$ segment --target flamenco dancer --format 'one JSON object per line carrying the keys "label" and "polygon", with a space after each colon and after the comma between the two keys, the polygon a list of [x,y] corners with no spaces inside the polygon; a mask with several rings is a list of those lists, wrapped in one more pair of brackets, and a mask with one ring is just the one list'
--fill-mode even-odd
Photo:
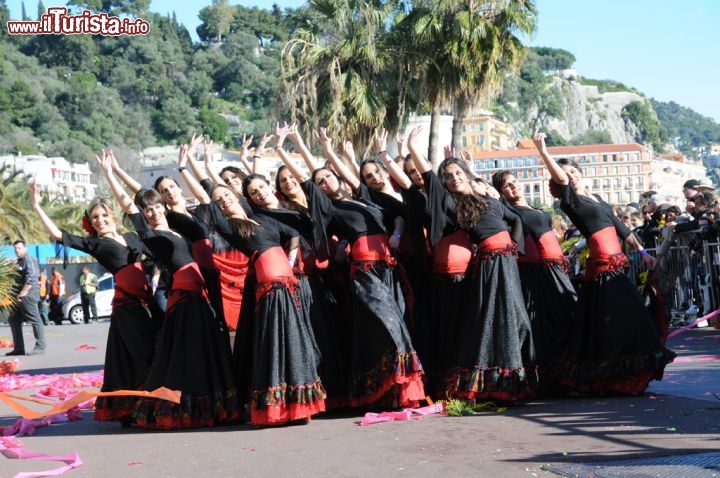
{"label": "flamenco dancer", "polygon": [[564,255],[553,229],[550,215],[529,205],[526,200],[521,186],[510,170],[495,172],[492,178],[493,187],[501,194],[509,208],[521,218],[524,232],[525,255],[517,257],[523,295],[531,323],[539,375],[540,393],[559,393],[558,383],[561,362],[566,353],[568,333],[573,324],[577,299],[577,294],[568,276],[568,260]]}
{"label": "flamenco dancer", "polygon": [[[154,300],[140,258],[146,250],[137,234],[129,232],[121,234],[117,232],[117,217],[112,202],[107,198],[95,198],[90,203],[83,221],[89,235],[85,237],[74,235],[57,227],[40,205],[41,191],[35,183],[30,182],[30,195],[32,206],[52,238],[59,243],[90,254],[106,269],[114,275],[115,286],[104,366],[104,379],[101,391],[106,392],[121,390],[142,390],[154,356],[156,338],[164,316]],[[97,397],[95,405],[94,419],[100,421],[120,421],[125,427],[131,423],[133,411],[137,398],[132,396]]]}
{"label": "flamenco dancer", "polygon": [[197,263],[193,259],[188,240],[168,226],[163,202],[159,193],[153,189],[144,189],[137,193],[134,202],[128,197],[115,177],[110,154],[104,151],[100,163],[105,177],[122,209],[128,214],[141,239],[154,255],[155,259],[163,264],[172,275],[172,285],[169,293],[166,317],[159,334],[155,355],[145,385],[146,391],[164,387],[182,392],[180,404],[158,399],[140,399],[132,416],[139,427],[157,429],[170,429],[208,427],[238,420],[241,415],[233,374],[227,334],[223,318],[215,314],[209,302],[204,280]]}
{"label": "flamenco dancer", "polygon": [[578,165],[566,158],[552,159],[545,144],[546,134],[538,131],[533,140],[551,176],[551,193],[560,200],[560,206],[586,239],[590,250],[579,298],[575,320],[569,334],[569,352],[562,382],[569,390],[585,393],[613,393],[639,395],[643,393],[651,380],[661,380],[666,365],[674,359],[675,354],[664,346],[636,288],[623,271],[629,267],[628,259],[622,252],[618,236],[641,255],[643,263],[651,270],[655,267],[655,259],[645,251],[639,240],[614,215],[611,206],[589,192],[583,184],[583,179]]}

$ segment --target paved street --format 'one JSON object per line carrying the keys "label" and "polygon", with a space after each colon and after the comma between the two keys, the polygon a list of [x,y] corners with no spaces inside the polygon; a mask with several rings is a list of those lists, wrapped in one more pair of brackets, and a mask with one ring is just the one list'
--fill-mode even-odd
{"label": "paved street", "polygon": [[[212,476],[255,477],[286,476],[331,477],[418,477],[467,475],[500,478],[559,475],[544,470],[542,465],[645,458],[720,450],[720,401],[712,394],[720,392],[720,330],[708,328],[689,331],[672,339],[670,345],[680,356],[667,370],[665,382],[654,383],[645,396],[632,398],[574,398],[541,400],[515,405],[500,413],[493,411],[462,418],[432,415],[421,420],[358,426],[361,415],[324,415],[305,426],[257,430],[248,425],[178,432],[148,432],[133,428],[124,430],[118,424],[94,422],[90,411],[84,412],[84,419],[37,429],[34,435],[20,438],[26,449],[61,456],[77,450],[85,465],[64,474],[68,477],[181,477]],[[101,370],[109,321],[98,324],[49,326],[47,355],[22,357],[17,374],[68,374]],[[60,466],[54,462],[3,459],[0,455],[0,477],[10,477],[20,472],[46,470]],[[11,410],[0,403],[0,427],[12,424],[19,417]],[[701,476],[720,476],[720,469],[700,469]],[[30,327],[25,327],[26,344],[34,344]],[[0,336],[10,338],[7,325],[0,325]]]}

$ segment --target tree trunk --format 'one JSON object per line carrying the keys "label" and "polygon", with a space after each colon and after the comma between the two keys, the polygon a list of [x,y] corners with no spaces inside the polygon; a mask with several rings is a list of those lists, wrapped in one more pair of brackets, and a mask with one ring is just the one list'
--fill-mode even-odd
{"label": "tree trunk", "polygon": [[465,96],[461,94],[454,102],[453,107],[453,116],[452,135],[451,144],[455,151],[456,157],[460,157],[460,154],[463,149],[462,140],[462,126],[467,115],[469,107],[469,102]]}
{"label": "tree trunk", "polygon": [[441,157],[440,150],[439,144],[438,146],[441,110],[441,107],[437,103],[432,106],[431,113],[430,128],[428,146],[428,160],[432,165],[434,170],[439,166],[439,158]]}

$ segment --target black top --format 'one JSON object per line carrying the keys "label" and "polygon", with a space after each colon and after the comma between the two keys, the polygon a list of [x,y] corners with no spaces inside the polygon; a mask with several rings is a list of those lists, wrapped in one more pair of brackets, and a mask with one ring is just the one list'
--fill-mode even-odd
{"label": "black top", "polygon": [[343,200],[331,199],[320,190],[312,180],[305,180],[301,185],[309,201],[311,218],[316,224],[321,225],[328,232],[348,241],[352,244],[360,237],[386,233],[384,227],[382,210],[374,204],[363,199],[353,200]]}
{"label": "black top", "polygon": [[608,227],[614,227],[620,236],[625,239],[632,233],[615,215],[611,206],[596,195],[597,201],[589,197],[577,195],[571,183],[566,185],[559,185],[560,197],[560,207],[562,211],[566,213],[572,222],[586,238],[590,237],[593,233]]}
{"label": "black top", "polygon": [[15,294],[19,293],[26,284],[30,285],[30,289],[28,290],[28,294],[32,294],[33,296],[39,293],[40,286],[39,281],[40,270],[37,259],[28,252],[26,252],[25,256],[17,258],[15,269],[17,273],[16,280],[16,289]]}
{"label": "black top", "polygon": [[131,232],[127,232],[121,235],[127,243],[127,247],[112,238],[103,238],[87,236],[77,236],[62,229],[62,239],[60,242],[66,246],[85,252],[91,255],[106,269],[113,274],[128,265],[137,262],[141,260],[143,253],[149,252],[144,245],[137,234]]}
{"label": "black top", "polygon": [[536,241],[544,234],[552,230],[552,219],[550,215],[540,210],[530,207],[526,207],[514,205],[509,205],[507,206],[521,218],[524,230],[526,235],[528,234]]}
{"label": "black top", "polygon": [[[184,214],[169,210],[166,210],[166,216],[169,228],[179,233],[192,243],[209,238],[209,229],[206,221],[202,221],[200,217],[193,214]],[[199,205],[195,210],[201,213],[202,209]]]}
{"label": "black top", "polygon": [[212,219],[219,234],[234,247],[242,252],[250,258],[251,262],[258,256],[267,250],[273,247],[281,247],[291,239],[298,237],[298,232],[290,227],[264,215],[254,215],[249,218],[260,224],[255,233],[248,237],[243,237],[238,234],[236,227],[228,218],[223,215],[217,205],[214,202],[210,204],[210,210],[212,215]]}
{"label": "black top", "polygon": [[170,274],[173,274],[182,267],[194,262],[191,252],[190,245],[184,236],[179,235],[175,232],[164,230],[155,230],[150,228],[144,216],[138,213],[128,215],[135,228],[140,238],[152,253],[156,260],[166,266]]}
{"label": "black top", "polygon": [[372,203],[379,207],[382,212],[383,218],[383,224],[387,232],[394,230],[394,222],[397,217],[402,217],[407,225],[407,217],[409,210],[406,204],[402,201],[391,195],[369,189],[365,184],[361,182],[357,190],[355,190],[355,198],[365,203]]}
{"label": "black top", "polygon": [[[511,239],[517,244],[520,253],[524,254],[524,240],[521,221],[518,215],[513,212],[499,201],[489,197],[484,197],[482,198],[490,207],[479,219],[468,232],[472,242],[478,243],[498,233],[510,230]],[[459,228],[456,217],[456,203],[451,194],[444,186],[436,175],[432,171],[428,171],[423,174],[430,209],[433,216],[431,220],[431,240],[437,241],[441,237],[454,232]]]}

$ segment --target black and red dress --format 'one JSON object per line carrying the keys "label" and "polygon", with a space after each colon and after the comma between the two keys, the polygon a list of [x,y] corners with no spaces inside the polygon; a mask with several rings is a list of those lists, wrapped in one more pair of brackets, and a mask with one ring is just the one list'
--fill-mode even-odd
{"label": "black and red dress", "polygon": [[569,350],[562,383],[571,391],[642,395],[651,380],[661,380],[666,365],[674,359],[675,354],[664,346],[635,286],[630,282],[625,272],[629,265],[628,259],[622,252],[618,237],[627,238],[631,232],[615,216],[610,206],[599,199],[577,195],[572,184],[558,186],[561,208],[586,238],[590,252],[579,297],[575,321],[569,335]]}
{"label": "black and red dress", "polygon": [[568,262],[552,229],[551,218],[547,213],[531,207],[513,205],[509,208],[516,213],[522,220],[525,237],[525,254],[518,257],[518,263],[523,295],[532,327],[533,341],[535,349],[535,360],[538,366],[540,392],[553,393],[559,391],[558,384],[561,363],[567,351],[569,329],[574,324],[577,295],[568,275]]}
{"label": "black and red dress", "polygon": [[[127,233],[122,235],[126,245],[111,238],[83,237],[74,235],[63,230],[61,244],[90,254],[106,269],[114,275],[115,289],[112,305],[111,319],[106,348],[103,383],[101,391],[106,392],[121,390],[143,390],[154,355],[156,338],[164,315],[154,300],[141,261],[145,248],[137,234]],[[95,404],[94,420],[130,422],[137,398],[133,396],[113,396],[109,397],[98,397]]]}
{"label": "black and red dress", "polygon": [[252,282],[255,293],[252,300],[243,300],[241,325],[236,334],[234,354],[238,384],[241,388],[241,396],[249,401],[251,422],[255,425],[281,425],[290,421],[309,419],[314,415],[324,411],[326,394],[318,374],[319,355],[310,324],[303,309],[298,280],[294,274],[282,245],[298,235],[297,231],[267,216],[261,215],[249,216],[259,224],[252,234],[243,237],[232,222],[222,215],[213,202],[211,208],[216,229],[234,247],[250,257],[248,282]]}
{"label": "black and red dress", "polygon": [[172,275],[172,286],[169,294],[165,320],[159,334],[155,356],[145,384],[146,391],[164,387],[181,392],[181,402],[177,404],[161,399],[140,399],[133,415],[136,422],[141,428],[168,429],[207,427],[238,420],[242,415],[234,379],[229,344],[224,319],[215,313],[209,302],[204,280],[197,263],[193,260],[190,245],[184,237],[170,230],[154,230],[150,228],[142,214],[131,214],[130,218],[140,237],[153,254],[155,260],[161,262]]}
{"label": "black and red dress", "polygon": [[356,200],[337,200],[328,198],[311,180],[301,183],[310,204],[310,212],[313,222],[327,232],[327,236],[334,235],[349,242],[351,250],[350,276],[348,284],[352,314],[351,343],[349,357],[349,406],[387,405],[398,399],[401,406],[414,405],[425,396],[422,380],[423,369],[406,326],[405,303],[400,282],[395,273],[395,260],[391,253],[384,227],[382,211],[373,203]]}

